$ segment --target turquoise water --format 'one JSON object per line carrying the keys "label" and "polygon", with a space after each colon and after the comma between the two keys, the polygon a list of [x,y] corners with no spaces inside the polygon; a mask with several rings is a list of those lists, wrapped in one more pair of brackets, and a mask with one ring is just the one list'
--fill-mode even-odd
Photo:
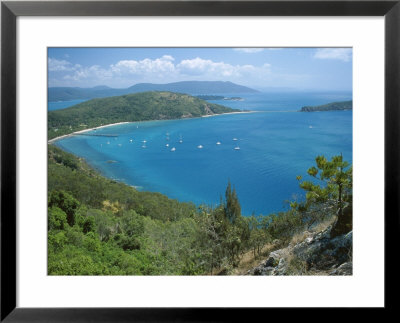
{"label": "turquoise water", "polygon": [[83,102],[87,100],[78,99],[77,100],[63,101],[52,102],[48,102],[48,111],[58,110],[66,108],[77,104]]}
{"label": "turquoise water", "polygon": [[84,158],[104,175],[137,187],[141,190],[160,192],[181,201],[191,201],[198,204],[216,205],[224,194],[228,179],[236,187],[244,215],[277,212],[287,208],[285,201],[302,198],[303,194],[296,179],[297,175],[306,175],[306,170],[313,165],[316,156],[322,154],[328,157],[342,153],[345,159],[352,163],[352,111],[342,111],[303,113],[293,111],[304,105],[320,104],[335,101],[351,99],[351,94],[299,94],[285,95],[258,94],[251,96],[246,96],[244,101],[223,101],[225,105],[260,111],[255,113],[234,114],[183,120],[157,121],[132,123],[99,129],[91,133],[104,134],[118,134],[118,137],[75,136],[58,141],[56,144],[64,149]]}

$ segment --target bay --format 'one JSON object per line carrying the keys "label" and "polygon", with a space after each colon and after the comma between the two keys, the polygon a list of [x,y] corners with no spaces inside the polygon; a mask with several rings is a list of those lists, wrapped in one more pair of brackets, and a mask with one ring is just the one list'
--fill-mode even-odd
{"label": "bay", "polygon": [[130,123],[98,129],[89,133],[118,135],[118,137],[84,136],[69,137],[55,142],[60,147],[83,158],[103,175],[136,187],[140,190],[159,192],[175,199],[213,206],[217,205],[224,194],[228,180],[236,188],[244,215],[259,214],[267,214],[288,209],[287,201],[304,198],[304,194],[298,185],[297,174],[307,178],[307,169],[315,164],[315,156],[324,155],[329,158],[342,153],[345,160],[352,162],[352,111],[338,111],[303,113],[297,112],[302,106],[320,104],[351,99],[351,93],[261,93],[242,95],[243,101],[218,100],[214,102],[241,109],[259,111],[252,113],[228,114],[210,117],[180,120],[154,121]]}

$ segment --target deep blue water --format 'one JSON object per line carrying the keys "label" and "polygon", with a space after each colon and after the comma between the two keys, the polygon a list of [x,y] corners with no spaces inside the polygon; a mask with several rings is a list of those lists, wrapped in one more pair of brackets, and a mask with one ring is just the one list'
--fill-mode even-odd
{"label": "deep blue water", "polygon": [[52,102],[48,102],[48,111],[58,110],[66,108],[77,104],[83,102],[87,100],[78,99],[77,100],[63,101]]}
{"label": "deep blue water", "polygon": [[[95,133],[118,134],[116,138],[77,136],[60,140],[56,144],[64,149],[84,158],[104,175],[137,187],[141,190],[161,192],[172,198],[201,204],[216,205],[224,194],[228,179],[235,186],[244,214],[266,214],[283,210],[288,207],[285,201],[303,197],[303,193],[298,186],[297,175],[305,177],[307,169],[313,165],[316,156],[322,154],[329,158],[341,153],[347,161],[352,162],[352,111],[342,111],[302,113],[289,110],[297,110],[304,105],[312,105],[351,99],[351,93],[311,94],[294,93],[296,94],[260,94],[243,96],[245,101],[223,101],[224,105],[245,109],[262,111],[255,113],[237,114],[182,120],[139,122],[98,129]],[[143,140],[147,141],[143,149]],[[234,150],[237,145],[241,150]],[[171,147],[177,148],[172,152]]]}

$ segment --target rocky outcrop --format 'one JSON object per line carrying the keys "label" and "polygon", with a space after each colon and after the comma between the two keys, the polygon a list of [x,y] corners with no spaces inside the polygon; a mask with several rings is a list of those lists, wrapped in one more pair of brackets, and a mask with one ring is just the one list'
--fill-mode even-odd
{"label": "rocky outcrop", "polygon": [[247,273],[250,275],[302,275],[306,274],[345,275],[352,275],[352,231],[346,234],[331,238],[331,226],[327,229],[318,233],[305,232],[305,239],[297,244],[290,244],[285,248],[274,251],[270,253],[268,258]]}

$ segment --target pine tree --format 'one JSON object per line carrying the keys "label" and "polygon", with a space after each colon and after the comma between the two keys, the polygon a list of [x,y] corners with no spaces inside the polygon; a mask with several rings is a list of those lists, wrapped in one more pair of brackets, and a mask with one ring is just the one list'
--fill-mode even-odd
{"label": "pine tree", "polygon": [[[332,205],[337,215],[337,219],[332,229],[333,235],[343,234],[351,230],[351,225],[352,217],[351,213],[352,197],[352,168],[347,161],[343,161],[342,155],[332,157],[330,162],[323,156],[316,157],[316,167],[309,168],[307,172],[310,176],[323,182],[323,185],[321,186],[310,181],[304,181],[300,183],[300,187],[307,191],[306,196],[306,203],[300,207],[306,210],[320,204],[325,205]],[[301,181],[301,175],[297,178]]]}
{"label": "pine tree", "polygon": [[225,209],[225,215],[231,224],[235,224],[240,218],[241,216],[241,208],[237,195],[235,188],[234,187],[232,191],[230,180],[228,183],[225,195],[226,201],[224,211]]}

